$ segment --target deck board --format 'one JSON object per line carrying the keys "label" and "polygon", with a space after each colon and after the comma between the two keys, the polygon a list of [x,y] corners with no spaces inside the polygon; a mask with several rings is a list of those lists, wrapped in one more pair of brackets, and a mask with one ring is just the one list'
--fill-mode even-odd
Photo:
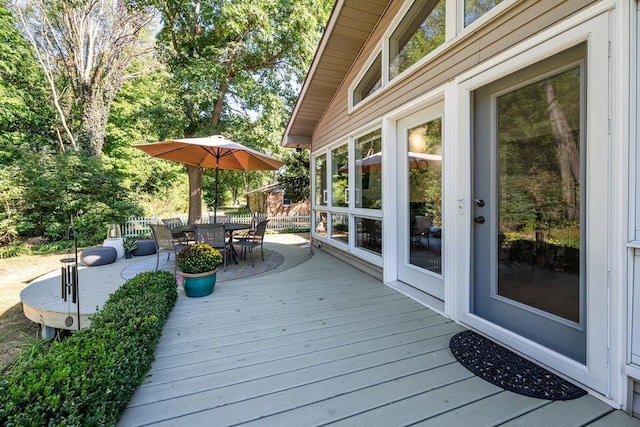
{"label": "deck board", "polygon": [[566,404],[533,399],[505,391],[475,376],[456,361],[448,347],[450,337],[463,328],[326,253],[319,252],[301,264],[251,278],[219,283],[211,296],[194,299],[181,294],[165,326],[148,379],[136,392],[119,422],[119,426],[164,425],[218,426],[252,424],[275,426],[299,426],[332,424],[361,426],[430,425],[582,425],[595,421],[594,426],[617,413],[611,420],[637,421],[588,396]]}

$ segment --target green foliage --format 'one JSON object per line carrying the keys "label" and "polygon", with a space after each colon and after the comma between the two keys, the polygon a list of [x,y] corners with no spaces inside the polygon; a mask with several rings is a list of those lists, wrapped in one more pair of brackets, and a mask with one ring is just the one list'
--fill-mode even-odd
{"label": "green foliage", "polygon": [[0,247],[0,259],[7,258],[22,256],[31,254],[30,246],[23,242],[16,241],[4,247]]}
{"label": "green foliage", "polygon": [[[123,175],[123,185],[131,191],[142,195],[147,194],[154,196],[166,194],[184,173],[184,166],[178,163],[153,158],[131,145],[165,140],[181,134],[185,125],[183,117],[175,112],[180,112],[180,104],[169,84],[169,76],[160,63],[147,64],[151,70],[144,72],[141,76],[128,80],[115,98],[111,108],[107,128],[107,139],[103,153],[108,156],[108,162]],[[136,73],[143,65],[137,63],[128,71]]]}
{"label": "green foliage", "polygon": [[130,252],[134,251],[137,247],[137,239],[132,237],[125,237],[123,240],[123,245],[124,249],[126,252]]}
{"label": "green foliage", "polygon": [[284,187],[285,197],[290,199],[294,203],[302,201],[309,200],[310,196],[310,162],[308,150],[302,150],[298,151],[290,150],[286,152],[284,157],[285,165],[278,173],[278,182]]}
{"label": "green foliage", "polygon": [[80,426],[115,425],[121,412],[126,406],[136,388],[142,383],[154,357],[154,350],[165,322],[177,298],[176,278],[168,272],[150,272],[138,275],[121,286],[92,318],[91,326],[75,333],[68,339],[53,343],[48,350],[39,348],[21,357],[15,366],[4,374],[0,382],[0,425],[76,425]]}
{"label": "green foliage", "polygon": [[301,233],[310,232],[310,228],[306,227],[308,228],[285,228],[277,231],[277,234],[282,234],[297,233]]}
{"label": "green foliage", "polygon": [[74,153],[63,153],[52,155],[28,155],[7,173],[0,173],[0,184],[5,188],[13,188],[11,194],[0,196],[7,199],[7,204],[0,205],[0,225],[7,228],[0,228],[0,235],[11,233],[27,237],[44,236],[51,240],[64,240],[72,217],[78,233],[79,246],[90,246],[105,238],[105,228],[107,223],[123,223],[126,218],[141,214],[141,210],[125,187],[122,186],[122,176],[115,170],[104,164],[100,158]]}
{"label": "green foliage", "polygon": [[54,115],[48,104],[48,95],[46,81],[33,56],[31,48],[15,26],[15,19],[7,8],[5,0],[0,0],[0,165],[10,164],[15,157],[20,155],[22,149],[31,148],[51,147],[53,138],[52,127]]}
{"label": "green foliage", "polygon": [[176,266],[179,271],[190,274],[195,274],[207,272],[215,270],[218,265],[222,263],[223,259],[222,255],[219,251],[207,244],[199,243],[187,246],[176,255]]}
{"label": "green foliage", "polygon": [[35,254],[48,254],[62,252],[68,250],[74,249],[74,242],[70,240],[61,240],[59,241],[51,242],[47,242],[40,244],[31,247],[31,252]]}

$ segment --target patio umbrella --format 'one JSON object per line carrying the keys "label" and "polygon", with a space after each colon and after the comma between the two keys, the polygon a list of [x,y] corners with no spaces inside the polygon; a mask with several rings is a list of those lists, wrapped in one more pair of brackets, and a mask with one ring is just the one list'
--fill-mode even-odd
{"label": "patio umbrella", "polygon": [[178,139],[146,144],[133,145],[151,156],[205,168],[215,168],[214,223],[217,212],[218,198],[218,169],[233,170],[277,170],[285,163],[268,155],[249,148],[232,141],[221,135],[215,135],[207,137]]}

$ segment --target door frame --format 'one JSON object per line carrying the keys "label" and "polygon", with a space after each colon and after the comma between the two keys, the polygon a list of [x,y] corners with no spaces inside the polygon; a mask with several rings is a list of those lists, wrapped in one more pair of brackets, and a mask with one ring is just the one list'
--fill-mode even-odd
{"label": "door frame", "polygon": [[[461,233],[467,236],[467,247],[459,247],[458,251],[461,261],[456,279],[457,306],[453,311],[458,313],[457,319],[469,326],[521,352],[603,394],[608,396],[610,379],[609,364],[609,311],[610,301],[607,270],[608,266],[609,242],[602,233],[609,229],[610,219],[606,200],[597,199],[591,195],[608,193],[611,178],[608,169],[602,167],[603,159],[609,159],[610,136],[608,135],[609,103],[601,100],[608,100],[610,88],[601,82],[609,80],[608,48],[609,44],[609,8],[600,7],[568,20],[504,53],[493,58],[455,80],[457,93],[458,115],[457,151],[465,154],[457,159],[458,169],[466,171],[465,182],[458,182],[460,191],[464,193],[458,200],[460,212],[457,225]],[[472,132],[472,94],[474,90],[582,42],[587,42],[587,76],[586,85],[587,103],[586,126],[587,172],[586,229],[586,253],[587,340],[586,366],[483,319],[472,313],[472,208],[471,202]],[[597,180],[590,175],[597,170],[598,164],[601,171]],[[595,235],[596,223],[601,234]]]}

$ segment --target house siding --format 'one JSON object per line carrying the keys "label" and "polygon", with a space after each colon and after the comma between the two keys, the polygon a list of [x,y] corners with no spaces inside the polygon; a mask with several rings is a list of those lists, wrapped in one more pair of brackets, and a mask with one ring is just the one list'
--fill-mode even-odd
{"label": "house siding", "polygon": [[561,2],[549,0],[535,2],[531,1],[519,2],[487,24],[457,42],[455,40],[449,48],[420,68],[407,75],[399,77],[397,82],[393,82],[353,112],[348,112],[348,95],[350,86],[366,63],[402,6],[402,1],[392,2],[378,24],[317,126],[312,137],[312,150],[316,150],[345,138],[348,134],[416,97],[452,80],[457,76],[526,39],[561,21],[596,2],[592,0],[576,0]]}

